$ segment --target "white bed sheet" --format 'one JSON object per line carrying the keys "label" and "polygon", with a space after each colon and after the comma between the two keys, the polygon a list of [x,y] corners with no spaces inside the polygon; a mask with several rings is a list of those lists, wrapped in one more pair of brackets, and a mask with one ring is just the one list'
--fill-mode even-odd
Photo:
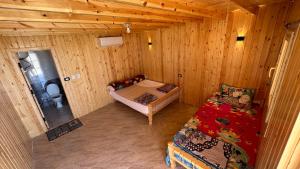
{"label": "white bed sheet", "polygon": [[[136,110],[147,116],[149,112],[149,107],[136,102],[132,100],[132,98],[125,97],[120,94],[120,92],[116,91],[115,91],[110,87],[109,88],[109,93],[115,100],[119,101]],[[127,92],[124,90],[133,90],[138,88],[140,91],[142,90],[152,93],[150,92],[154,92],[156,93],[155,95],[159,98],[166,94],[159,92],[160,93],[158,95],[156,88],[157,88],[165,84],[149,80],[143,80],[143,81],[139,83],[132,86],[131,89],[124,88],[122,92]],[[176,93],[159,104],[157,106],[153,107],[153,111],[157,112],[158,111],[159,111],[175,100],[179,98],[179,92]],[[135,97],[137,96],[132,96]]]}

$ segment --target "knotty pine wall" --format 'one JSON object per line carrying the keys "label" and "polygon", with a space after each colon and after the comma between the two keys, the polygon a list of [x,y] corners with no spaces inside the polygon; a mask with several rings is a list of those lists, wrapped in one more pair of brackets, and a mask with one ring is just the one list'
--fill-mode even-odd
{"label": "knotty pine wall", "polygon": [[22,36],[14,37],[15,36],[0,37],[0,56],[1,80],[9,96],[14,102],[14,106],[22,120],[31,137],[41,134],[45,129],[41,118],[19,69],[18,68],[15,54],[18,51],[34,49],[51,49],[59,73],[61,78],[77,73],[81,74],[80,79],[66,82],[62,80],[64,88],[73,113],[75,117],[80,117],[101,107],[113,101],[106,91],[106,87],[109,82],[129,77],[137,74],[141,72],[140,63],[139,42],[140,38],[137,38],[138,34],[123,35],[125,41],[123,46],[104,48],[97,47],[96,37],[100,35],[92,34],[71,34],[69,35],[26,36]]}
{"label": "knotty pine wall", "polygon": [[[145,73],[149,79],[166,82],[176,83],[182,87],[181,101],[194,105],[198,105],[202,103],[214,92],[218,90],[219,84],[223,82],[240,87],[251,87],[258,88],[257,99],[264,99],[268,90],[269,80],[266,76],[269,68],[275,66],[283,35],[283,24],[287,7],[282,3],[260,8],[257,17],[238,11],[232,12],[226,20],[204,18],[201,22],[191,22],[166,28],[127,35],[123,35],[126,44],[120,47],[99,48],[96,44],[96,39],[98,35],[90,34],[49,35],[39,36],[6,36],[0,37],[0,56],[1,80],[10,98],[14,100],[14,105],[29,134],[33,137],[45,131],[45,127],[24,80],[17,66],[15,54],[19,50],[40,49],[51,49],[56,64],[61,78],[77,73],[82,74],[80,79],[63,83],[70,104],[75,117],[80,117],[113,101],[106,91],[106,85],[111,81],[125,78],[140,73]],[[246,37],[245,41],[241,43],[234,41],[239,33],[244,33]],[[147,46],[149,41],[153,42],[151,47]],[[179,73],[183,77],[178,77]]]}
{"label": "knotty pine wall", "polygon": [[289,8],[288,21],[290,23],[295,22],[300,20],[300,9],[299,11],[300,6],[300,2],[299,0],[295,0],[292,5],[290,9]]}
{"label": "knotty pine wall", "polygon": [[[271,112],[270,120],[267,125],[268,129],[265,134],[265,136],[262,140],[261,146],[258,156],[257,168],[276,168],[280,160],[282,154],[286,146],[287,141],[294,126],[296,120],[299,115],[300,111],[300,57],[300,37],[298,33],[293,50],[287,64],[287,69],[282,81],[282,84],[276,92],[278,92],[278,96],[275,102],[274,112]],[[288,145],[293,147],[286,158],[285,165],[281,166],[284,168],[298,169],[300,165],[299,156],[293,158],[297,159],[291,159],[294,155],[299,154],[300,150],[295,148],[300,145],[300,140],[294,140],[296,144],[294,145]]]}
{"label": "knotty pine wall", "polygon": [[[300,43],[300,36],[298,31],[298,35],[295,41],[295,43],[288,62],[287,61],[287,66],[286,73],[282,81],[282,86],[278,89],[277,93],[278,93],[277,99],[275,99],[274,108],[274,112],[271,112],[272,116],[271,115],[269,121],[266,125],[268,128],[262,141],[258,155],[257,168],[278,168],[278,163],[280,164],[279,168],[292,169],[300,169],[299,153],[300,154],[299,126],[294,126],[298,116],[298,120],[299,122],[300,104]],[[300,5],[300,1],[295,1],[293,5],[288,12],[288,22],[290,23],[295,22],[300,20],[299,9]],[[289,145],[287,145],[289,138],[296,140],[290,140]],[[291,137],[292,129],[295,133]],[[286,152],[283,154],[284,150]]]}
{"label": "knotty pine wall", "polygon": [[[288,3],[283,4],[279,3],[268,6],[261,7],[258,12],[257,16],[244,13],[239,11],[235,12],[230,15],[227,27],[226,40],[224,52],[224,58],[222,66],[221,79],[219,81],[233,85],[258,89],[256,95],[256,99],[260,100],[266,98],[270,85],[270,80],[267,76],[270,68],[276,66],[277,61],[285,32],[284,26],[287,16]],[[242,43],[236,41],[236,36],[244,35],[246,40]]]}
{"label": "knotty pine wall", "polygon": [[[196,105],[204,101],[204,99],[218,88],[222,61],[223,57],[223,50],[224,36],[226,28],[226,24],[225,20],[204,19],[202,22],[191,22],[181,25],[174,26],[170,28],[153,31],[144,32],[141,38],[143,55],[142,56],[143,70],[149,79],[171,83],[179,84],[182,88],[182,93],[181,98],[184,102]],[[149,49],[148,41],[152,41],[152,45]],[[178,78],[178,74],[183,74],[182,78]]]}
{"label": "knotty pine wall", "polygon": [[[218,90],[220,82],[240,87],[249,87],[258,89],[256,97],[257,100],[263,100],[268,92],[269,82],[267,74],[270,67],[275,66],[284,34],[284,22],[286,18],[287,4],[273,4],[273,5],[261,7],[257,16],[252,15],[241,11],[236,11],[229,14],[227,20],[223,20],[205,19],[201,22],[192,22],[167,28],[151,31],[144,32],[141,37],[142,51],[142,68],[144,73],[151,79],[160,81],[177,83],[182,87],[181,100],[186,103],[194,105],[198,105],[202,103],[214,92]],[[245,35],[245,42],[239,42],[235,40],[238,35]],[[151,48],[148,45],[149,40],[153,42]],[[181,78],[176,75],[183,74]]]}
{"label": "knotty pine wall", "polygon": [[0,140],[0,168],[3,169],[32,169],[31,140],[26,130],[23,125],[23,124],[14,107],[1,82],[0,83]]}

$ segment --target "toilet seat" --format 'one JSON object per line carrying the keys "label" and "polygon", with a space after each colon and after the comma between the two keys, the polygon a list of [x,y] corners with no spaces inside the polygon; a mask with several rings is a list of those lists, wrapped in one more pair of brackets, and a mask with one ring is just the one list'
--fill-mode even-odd
{"label": "toilet seat", "polygon": [[51,97],[54,99],[61,97],[61,94],[59,94],[59,95]]}
{"label": "toilet seat", "polygon": [[59,109],[63,107],[62,100],[62,94],[60,94],[60,90],[57,84],[53,83],[51,83],[47,85],[46,90],[47,92],[50,96],[52,100],[55,104],[57,109]]}
{"label": "toilet seat", "polygon": [[47,84],[46,90],[49,95],[53,98],[59,97],[60,95],[60,90],[57,84],[52,83],[48,85]]}

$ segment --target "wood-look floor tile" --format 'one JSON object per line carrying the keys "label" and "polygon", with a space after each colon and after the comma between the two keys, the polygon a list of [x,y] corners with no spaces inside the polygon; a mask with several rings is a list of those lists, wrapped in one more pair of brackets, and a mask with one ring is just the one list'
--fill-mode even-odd
{"label": "wood-look floor tile", "polygon": [[48,141],[45,135],[40,136],[35,139],[33,152],[35,169],[163,169],[167,168],[164,161],[167,142],[171,140],[173,136],[193,114],[197,108],[179,103],[173,103],[154,116],[153,126],[148,126],[147,117],[120,103],[116,102],[106,106],[81,118],[80,119],[84,126],[69,133],[51,142]]}

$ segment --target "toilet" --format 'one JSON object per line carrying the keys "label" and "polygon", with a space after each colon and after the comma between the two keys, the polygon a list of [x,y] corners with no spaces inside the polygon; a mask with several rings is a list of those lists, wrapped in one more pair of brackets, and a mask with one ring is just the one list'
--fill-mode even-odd
{"label": "toilet", "polygon": [[60,94],[60,90],[57,84],[53,83],[51,83],[47,85],[46,90],[48,94],[49,94],[52,99],[52,100],[55,104],[57,109],[61,108],[63,107],[62,100],[62,94]]}

